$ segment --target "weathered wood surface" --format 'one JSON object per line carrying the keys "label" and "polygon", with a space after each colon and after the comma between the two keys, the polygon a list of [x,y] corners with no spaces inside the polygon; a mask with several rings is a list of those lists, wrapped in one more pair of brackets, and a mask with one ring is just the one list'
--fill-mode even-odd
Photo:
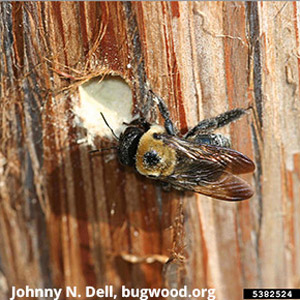
{"label": "weathered wood surface", "polygon": [[[1,298],[6,299],[11,286],[50,287],[77,286],[81,293],[87,285],[102,287],[106,284],[114,284],[116,293],[123,283],[128,287],[180,287],[185,284],[190,288],[217,288],[217,299],[241,299],[242,287],[300,287],[300,145],[299,64],[299,2],[269,2],[256,3],[232,2],[26,2],[14,3],[2,2],[0,6],[1,84],[0,214]],[[144,100],[144,83],[147,77],[153,90],[167,100],[173,117],[183,132],[203,118],[213,116],[231,108],[253,106],[255,112],[224,130],[232,136],[233,147],[254,159],[257,166],[255,174],[244,177],[255,187],[256,195],[250,200],[235,204],[218,201],[199,195],[161,192],[158,186],[121,167],[116,159],[106,163],[102,156],[91,159],[88,146],[76,143],[86,132],[75,126],[72,106],[78,99],[76,83],[100,74],[104,68],[118,73],[128,81],[133,91],[135,104],[140,105]],[[183,217],[178,213],[179,199],[183,200]],[[173,256],[173,261],[164,267],[164,260]],[[178,224],[184,217],[183,230]]]}

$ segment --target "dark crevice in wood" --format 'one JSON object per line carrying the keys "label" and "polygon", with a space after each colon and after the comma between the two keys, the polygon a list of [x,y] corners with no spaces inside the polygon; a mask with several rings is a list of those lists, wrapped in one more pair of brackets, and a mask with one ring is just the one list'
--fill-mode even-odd
{"label": "dark crevice in wood", "polygon": [[132,46],[131,63],[132,67],[134,68],[136,72],[135,79],[139,85],[135,87],[134,92],[138,93],[137,97],[138,101],[137,100],[139,111],[143,111],[143,106],[145,105],[147,89],[145,85],[146,81],[145,63],[142,48],[141,40],[139,32],[139,28],[137,22],[135,13],[132,7],[132,3],[130,1],[122,2],[125,11],[125,15],[127,20],[127,25],[128,27],[127,32],[130,42]]}
{"label": "dark crevice in wood", "polygon": [[260,33],[259,29],[260,27],[259,20],[258,7],[258,3],[249,1],[251,2],[246,2],[246,4],[248,11],[247,17],[249,25],[250,45],[250,55],[252,55],[253,63],[253,72],[254,90],[256,109],[259,117],[260,127],[264,126],[263,125],[263,113],[262,100],[263,102],[262,95],[262,75],[261,56]]}

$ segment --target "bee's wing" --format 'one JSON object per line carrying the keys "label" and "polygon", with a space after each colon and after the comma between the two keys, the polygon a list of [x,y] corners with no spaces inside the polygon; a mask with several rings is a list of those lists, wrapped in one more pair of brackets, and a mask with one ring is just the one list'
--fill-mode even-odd
{"label": "bee's wing", "polygon": [[241,179],[236,176],[226,172],[221,173],[216,176],[212,173],[208,174],[207,178],[202,178],[202,180],[198,180],[197,174],[195,173],[190,176],[182,176],[176,179],[172,175],[162,180],[169,183],[178,189],[183,190],[189,190],[212,197],[218,199],[230,201],[238,201],[248,199],[253,196],[253,191],[251,187],[248,183]]}
{"label": "bee's wing", "polygon": [[231,149],[195,143],[172,136],[166,136],[162,138],[165,144],[175,149],[177,154],[177,163],[175,168],[173,174],[161,179],[180,189],[187,189],[219,199],[231,201],[236,201],[250,198],[253,194],[253,190],[248,183],[233,174],[237,174],[248,173],[254,171],[255,167],[254,163],[247,157],[241,153]]}

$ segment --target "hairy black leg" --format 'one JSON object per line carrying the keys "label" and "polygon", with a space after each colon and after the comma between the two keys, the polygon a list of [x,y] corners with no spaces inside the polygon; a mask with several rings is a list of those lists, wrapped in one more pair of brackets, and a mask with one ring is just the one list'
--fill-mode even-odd
{"label": "hairy black leg", "polygon": [[200,144],[204,144],[216,146],[220,147],[229,148],[231,147],[231,143],[230,139],[221,134],[198,134],[200,135],[196,135],[193,139],[193,141]]}
{"label": "hairy black leg", "polygon": [[212,132],[218,128],[222,127],[234,121],[238,120],[241,116],[245,114],[249,108],[245,109],[238,108],[226,112],[217,116],[214,118],[206,119],[202,121],[199,123],[186,134],[186,138],[194,136],[198,134],[203,134]]}
{"label": "hairy black leg", "polygon": [[173,135],[175,135],[176,134],[174,125],[170,118],[170,113],[167,107],[162,98],[158,96],[151,90],[148,91],[152,94],[154,100],[157,104],[160,112],[165,121],[164,124],[164,126],[168,134]]}
{"label": "hairy black leg", "polygon": [[150,121],[153,116],[153,97],[151,93],[149,93],[148,83],[146,83],[147,88],[147,92],[145,96],[146,97],[145,102],[141,110],[140,115],[142,117]]}

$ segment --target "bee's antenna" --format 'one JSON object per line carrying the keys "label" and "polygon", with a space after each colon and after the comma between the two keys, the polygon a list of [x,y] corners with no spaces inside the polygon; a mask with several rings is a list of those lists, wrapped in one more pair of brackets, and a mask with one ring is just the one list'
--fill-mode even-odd
{"label": "bee's antenna", "polygon": [[101,115],[104,121],[107,126],[111,131],[114,137],[118,140],[119,140],[119,137],[115,134],[113,130],[108,123],[104,116],[102,112],[100,112]]}

